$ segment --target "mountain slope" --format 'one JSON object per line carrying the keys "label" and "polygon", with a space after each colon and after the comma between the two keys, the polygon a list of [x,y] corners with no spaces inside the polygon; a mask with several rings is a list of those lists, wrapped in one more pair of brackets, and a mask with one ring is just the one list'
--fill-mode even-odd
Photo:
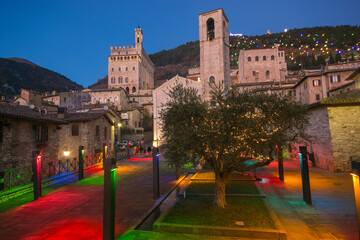
{"label": "mountain slope", "polygon": [[9,59],[0,58],[0,96],[4,96],[10,98],[15,95],[19,94],[21,88],[28,89],[43,93],[43,92],[58,91],[64,91],[79,90],[83,88],[83,87],[70,80],[62,75],[39,66],[24,59],[17,58],[13,58]]}

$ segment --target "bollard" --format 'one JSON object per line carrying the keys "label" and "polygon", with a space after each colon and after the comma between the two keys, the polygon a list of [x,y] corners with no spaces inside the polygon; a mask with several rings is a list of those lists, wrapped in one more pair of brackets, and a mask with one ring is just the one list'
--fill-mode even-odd
{"label": "bollard", "polygon": [[302,181],[303,193],[303,200],[308,204],[312,204],[311,195],[310,183],[309,176],[309,172],[307,155],[307,151],[306,146],[300,146],[299,148],[299,152],[301,168]]}
{"label": "bollard", "polygon": [[113,240],[115,233],[115,194],[116,188],[115,190],[116,182],[116,159],[112,158],[107,158],[109,159],[104,159],[104,190],[103,213],[103,239],[108,240]]}
{"label": "bollard", "polygon": [[85,179],[84,178],[84,146],[79,146],[79,150],[78,148],[79,154],[79,175],[78,173],[79,180]]}
{"label": "bollard", "polygon": [[157,148],[154,147],[152,150],[153,166],[153,199],[157,199],[160,197],[159,184],[159,156]]}
{"label": "bollard", "polygon": [[282,147],[278,147],[277,145],[277,153],[278,163],[279,179],[282,181],[284,181],[284,176],[283,159],[283,152]]}
{"label": "bollard", "polygon": [[130,147],[130,142],[128,142],[127,153],[127,158],[130,159],[130,151],[131,145]]}
{"label": "bollard", "polygon": [[106,158],[107,148],[106,144],[103,144],[102,154],[103,160],[102,158],[103,162],[103,169],[104,167],[105,160]]}
{"label": "bollard", "polygon": [[32,161],[33,167],[32,165],[33,175],[33,186],[34,196],[34,200],[38,200],[42,195],[41,176],[41,164],[42,156],[41,156],[39,151],[33,151],[32,154]]}

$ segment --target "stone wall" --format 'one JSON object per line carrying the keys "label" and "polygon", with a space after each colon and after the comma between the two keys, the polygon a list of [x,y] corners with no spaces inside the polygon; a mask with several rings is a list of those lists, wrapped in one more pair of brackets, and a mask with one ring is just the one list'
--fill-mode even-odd
{"label": "stone wall", "polygon": [[360,106],[343,106],[333,107],[329,106],[328,110],[330,126],[334,160],[335,165],[334,168],[335,171],[347,171],[351,170],[351,164],[349,158],[352,156],[356,156],[360,155]]}
{"label": "stone wall", "polygon": [[294,144],[293,148],[292,157],[298,159],[299,146],[307,146],[307,151],[310,153],[314,153],[315,158],[316,166],[317,167],[329,170],[334,172],[334,158],[332,152],[333,151],[331,141],[330,129],[327,109],[324,105],[320,107],[311,109],[309,112],[309,125],[306,132],[311,138],[309,141],[305,141],[301,143]]}
{"label": "stone wall", "polygon": [[11,124],[3,126],[3,138],[0,147],[0,169],[7,169],[31,165],[32,151],[40,151],[43,157],[43,161],[48,162],[57,160],[57,156],[56,153],[59,147],[57,125],[53,123],[42,123],[48,126],[48,141],[43,143],[36,142],[36,125],[40,123],[32,121],[17,119],[5,118],[5,120]]}

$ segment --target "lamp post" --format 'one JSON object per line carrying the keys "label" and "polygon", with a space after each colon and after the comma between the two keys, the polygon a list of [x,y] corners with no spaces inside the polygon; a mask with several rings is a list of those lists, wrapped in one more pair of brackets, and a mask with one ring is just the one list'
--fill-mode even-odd
{"label": "lamp post", "polygon": [[110,240],[114,239],[115,229],[115,202],[116,170],[116,158],[105,158],[104,161],[104,191],[103,214],[103,239]]}
{"label": "lamp post", "polygon": [[42,157],[39,151],[33,151],[32,154],[33,173],[33,184],[34,200],[40,199],[38,198],[42,196],[41,175],[41,165]]}
{"label": "lamp post", "polygon": [[79,146],[78,152],[79,154],[79,175],[78,173],[79,180],[85,179],[84,178],[84,146]]}
{"label": "lamp post", "polygon": [[155,147],[154,146],[152,150],[153,166],[153,197],[154,199],[158,199],[160,197],[159,182],[159,156],[158,149]]}
{"label": "lamp post", "polygon": [[360,238],[360,183],[359,179],[360,169],[360,162],[355,161],[351,161],[352,170],[350,174],[352,176],[354,191],[355,200],[357,216],[358,228],[359,236],[359,240]]}
{"label": "lamp post", "polygon": [[308,161],[307,154],[307,150],[306,146],[300,146],[299,149],[299,153],[301,168],[302,181],[303,193],[303,200],[308,204],[312,204],[311,195],[310,185],[309,174]]}

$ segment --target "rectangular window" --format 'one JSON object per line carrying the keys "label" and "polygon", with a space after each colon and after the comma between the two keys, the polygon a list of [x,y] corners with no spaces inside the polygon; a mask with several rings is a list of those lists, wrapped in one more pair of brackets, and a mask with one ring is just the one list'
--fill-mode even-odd
{"label": "rectangular window", "polygon": [[331,83],[335,83],[340,82],[340,75],[333,75],[331,76],[330,77],[330,81]]}
{"label": "rectangular window", "polygon": [[79,126],[75,124],[73,124],[72,127],[72,136],[79,136]]}
{"label": "rectangular window", "polygon": [[319,101],[320,99],[320,94],[316,94],[316,100]]}
{"label": "rectangular window", "polygon": [[47,142],[48,140],[48,126],[43,124],[39,124],[37,125],[36,126],[36,142],[42,143],[43,142]]}
{"label": "rectangular window", "polygon": [[321,81],[319,80],[313,80],[313,86],[318,87],[316,86],[321,86]]}
{"label": "rectangular window", "polygon": [[99,136],[100,134],[100,126],[98,125],[96,125],[96,136]]}

